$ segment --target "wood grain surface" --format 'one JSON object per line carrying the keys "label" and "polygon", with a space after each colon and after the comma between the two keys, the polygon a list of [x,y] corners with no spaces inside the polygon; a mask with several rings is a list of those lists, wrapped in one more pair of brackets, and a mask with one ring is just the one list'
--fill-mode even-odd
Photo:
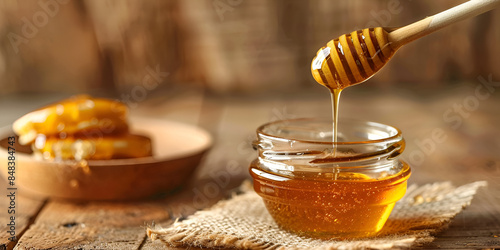
{"label": "wood grain surface", "polygon": [[[217,201],[228,197],[243,180],[249,178],[247,166],[256,155],[250,146],[257,126],[272,120],[302,117],[330,116],[330,101],[325,89],[311,91],[282,96],[278,93],[249,96],[220,96],[193,90],[179,91],[175,94],[155,93],[131,110],[132,116],[143,116],[174,120],[203,127],[215,136],[215,144],[191,181],[175,194],[151,200],[136,202],[93,202],[75,203],[56,200],[37,200],[31,197],[18,196],[17,233],[21,240],[11,243],[5,239],[6,209],[8,200],[3,196],[0,200],[1,235],[0,248],[33,249],[103,249],[159,249],[167,247],[158,241],[151,241],[146,234],[146,226],[153,224],[166,227],[177,219],[182,219],[200,209],[211,206]],[[406,138],[407,146],[404,154],[413,171],[409,182],[421,184],[439,181],[451,181],[455,186],[479,180],[488,180],[488,187],[480,189],[470,205],[453,220],[448,229],[438,234],[432,243],[414,247],[425,249],[485,249],[500,248],[500,115],[500,93],[492,92],[486,99],[476,99],[475,90],[480,82],[465,83],[434,93],[412,91],[405,89],[376,90],[369,87],[347,89],[341,98],[340,118],[353,117],[381,122],[399,127]],[[0,100],[0,111],[6,116],[0,121],[0,125],[7,125],[30,108],[18,100],[26,100],[16,95]],[[432,135],[438,129],[446,139],[437,141]],[[62,98],[53,95],[41,98],[44,103]],[[1,182],[1,189],[6,190],[5,182]]]}

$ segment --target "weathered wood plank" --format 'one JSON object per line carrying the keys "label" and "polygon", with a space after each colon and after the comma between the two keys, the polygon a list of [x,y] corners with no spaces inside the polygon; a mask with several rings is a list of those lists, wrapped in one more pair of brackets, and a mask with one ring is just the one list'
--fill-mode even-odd
{"label": "weathered wood plank", "polygon": [[500,242],[498,239],[491,236],[475,236],[471,237],[458,237],[444,238],[438,237],[432,242],[421,247],[423,248],[428,249],[433,249],[437,248],[442,249],[495,249],[500,248]]}
{"label": "weathered wood plank", "polygon": [[138,249],[145,237],[145,230],[146,224],[155,221],[169,220],[169,213],[162,207],[150,202],[136,203],[111,203],[106,202],[72,203],[68,202],[50,201],[40,213],[35,222],[26,232],[17,244],[16,249],[67,249],[71,248],[126,249]]}
{"label": "weathered wood plank", "polygon": [[[163,226],[167,226],[177,218],[184,218],[200,209],[210,206],[226,196],[227,192],[222,189],[215,196],[204,194],[204,187],[217,183],[212,179],[204,179],[200,180],[194,180],[178,193],[155,201],[129,202],[85,202],[79,203],[59,201],[52,201],[48,202],[28,231],[23,236],[17,245],[15,249],[65,249],[72,248],[129,249],[148,248],[158,246],[158,241],[153,244],[146,237],[146,227],[154,222]],[[240,183],[230,182],[227,187],[236,187]]]}
{"label": "weathered wood plank", "polygon": [[[428,244],[421,246],[421,248],[432,248],[455,249],[487,249],[500,248],[500,223],[487,213],[482,212],[480,211],[489,205],[479,198],[484,195],[484,192],[479,192],[475,198],[474,198],[470,207],[456,216],[450,225],[449,228],[436,235],[436,239]],[[500,213],[497,211],[496,215],[499,215]]]}
{"label": "weathered wood plank", "polygon": [[[12,248],[30,224],[38,212],[44,204],[44,200],[30,198],[22,196],[22,190],[7,190],[6,182],[2,179],[0,179],[0,189],[5,190],[0,200],[0,249],[8,248]],[[10,197],[6,197],[12,191],[15,191],[15,199],[12,204]],[[11,226],[11,216],[14,216],[14,226],[12,229]],[[12,241],[10,240],[14,235],[16,240]],[[8,213],[10,209],[12,213]]]}

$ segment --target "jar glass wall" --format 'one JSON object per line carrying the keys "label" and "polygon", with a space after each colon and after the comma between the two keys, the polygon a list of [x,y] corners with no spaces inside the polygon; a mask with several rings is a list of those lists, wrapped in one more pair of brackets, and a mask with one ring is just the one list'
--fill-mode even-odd
{"label": "jar glass wall", "polygon": [[302,235],[324,238],[353,238],[374,236],[381,230],[397,201],[402,198],[406,190],[406,184],[411,172],[410,167],[397,157],[403,152],[405,145],[401,132],[396,128],[378,123],[352,120],[343,120],[338,129],[338,142],[332,143],[332,122],[327,120],[305,119],[279,121],[266,124],[257,129],[257,140],[253,143],[258,152],[258,158],[250,164],[250,173],[254,180],[254,189],[262,197],[269,212],[279,226],[289,231]]}

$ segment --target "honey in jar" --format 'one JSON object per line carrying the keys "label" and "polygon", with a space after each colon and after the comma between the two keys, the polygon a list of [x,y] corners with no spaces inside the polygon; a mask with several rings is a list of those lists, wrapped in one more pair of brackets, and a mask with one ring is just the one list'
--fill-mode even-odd
{"label": "honey in jar", "polygon": [[259,153],[259,157],[251,163],[250,172],[254,180],[254,189],[263,199],[268,211],[280,227],[291,232],[310,237],[344,239],[374,236],[380,231],[388,218],[396,202],[405,194],[407,181],[411,171],[409,166],[398,158],[404,148],[404,141],[401,132],[393,127],[377,123],[345,120],[339,128],[338,142],[332,143],[331,120],[299,119],[275,122],[261,126],[257,131],[258,138],[254,144]]}

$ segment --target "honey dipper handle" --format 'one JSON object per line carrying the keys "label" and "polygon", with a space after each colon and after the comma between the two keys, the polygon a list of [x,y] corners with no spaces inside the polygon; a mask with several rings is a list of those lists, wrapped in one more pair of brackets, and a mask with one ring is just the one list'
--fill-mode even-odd
{"label": "honey dipper handle", "polygon": [[448,25],[468,18],[473,17],[493,9],[500,5],[500,0],[471,0],[462,4],[449,9],[406,26],[400,28],[393,31],[388,34],[388,41],[390,42],[393,49],[397,49],[403,45],[429,34]]}

